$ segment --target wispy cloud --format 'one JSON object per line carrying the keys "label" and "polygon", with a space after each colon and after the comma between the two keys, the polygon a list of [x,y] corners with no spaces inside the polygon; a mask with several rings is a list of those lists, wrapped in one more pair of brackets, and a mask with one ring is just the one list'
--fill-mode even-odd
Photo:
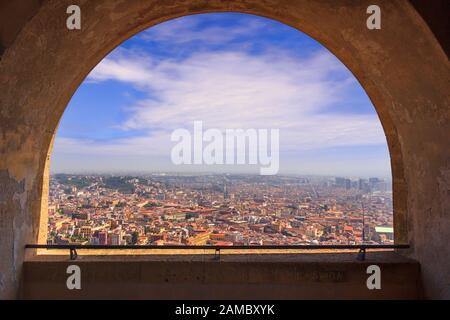
{"label": "wispy cloud", "polygon": [[[355,110],[344,112],[338,108],[350,100],[356,89],[362,91],[352,74],[330,53],[324,49],[303,56],[295,55],[284,49],[276,49],[271,46],[257,53],[245,49],[195,50],[181,59],[173,56],[163,58],[149,54],[142,50],[119,48],[101,62],[89,75],[88,81],[101,85],[106,81],[116,81],[132,87],[144,93],[144,98],[125,108],[128,115],[118,126],[121,130],[138,130],[145,134],[129,138],[112,139],[108,141],[82,140],[58,136],[55,146],[55,152],[67,154],[115,155],[120,154],[161,156],[170,157],[170,133],[177,128],[191,129],[194,121],[201,120],[206,128],[280,128],[280,149],[281,155],[335,147],[344,147],[385,145],[386,141],[380,122],[375,113],[359,112]],[[249,25],[236,25],[225,33],[218,27],[200,28],[193,19],[188,26],[181,19],[150,29],[141,35],[144,40],[165,41],[180,44],[193,41],[215,42],[226,42],[263,28],[259,21]]]}
{"label": "wispy cloud", "polygon": [[185,44],[191,42],[202,42],[208,45],[208,46],[230,42],[237,39],[241,41],[244,36],[252,36],[264,29],[267,30],[267,25],[262,19],[247,19],[241,20],[237,19],[233,25],[227,25],[213,24],[205,25],[205,23],[213,21],[206,16],[203,16],[202,19],[195,19],[195,16],[180,18],[173,20],[169,23],[163,23],[147,30],[140,35],[140,38],[147,41],[162,42],[166,42],[172,44]]}
{"label": "wispy cloud", "polygon": [[[282,52],[272,52],[256,56],[241,52],[215,52],[196,54],[183,61],[166,60],[160,61],[123,51],[115,57],[108,58],[95,68],[88,79],[95,81],[113,80],[126,82],[138,89],[148,93],[148,97],[127,108],[130,115],[120,126],[125,130],[138,129],[151,130],[155,139],[155,129],[160,130],[160,139],[167,139],[167,132],[179,127],[190,127],[195,120],[202,120],[205,126],[222,129],[229,128],[279,128],[282,135],[282,150],[299,150],[307,148],[322,148],[338,146],[367,145],[385,143],[383,131],[375,114],[353,114],[343,113],[332,107],[336,102],[341,102],[348,97],[350,87],[355,86],[355,79],[336,58],[324,51],[306,59],[293,58]],[[167,144],[168,140],[164,140],[160,143]]]}

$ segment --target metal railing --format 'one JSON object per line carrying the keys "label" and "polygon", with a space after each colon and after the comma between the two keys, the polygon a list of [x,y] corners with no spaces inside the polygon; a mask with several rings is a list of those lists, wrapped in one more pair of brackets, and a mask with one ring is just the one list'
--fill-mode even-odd
{"label": "metal railing", "polygon": [[78,255],[77,249],[88,250],[150,250],[190,250],[194,249],[207,250],[215,250],[214,259],[220,260],[220,254],[221,250],[281,250],[291,249],[312,250],[358,250],[357,260],[361,261],[365,260],[367,250],[376,249],[407,249],[411,247],[408,245],[385,245],[381,244],[377,245],[366,245],[362,244],[358,245],[265,245],[233,246],[197,245],[165,245],[161,246],[155,245],[88,245],[66,244],[62,245],[32,244],[28,244],[24,247],[27,249],[38,249],[59,250],[64,249],[69,250],[70,259],[75,261]]}

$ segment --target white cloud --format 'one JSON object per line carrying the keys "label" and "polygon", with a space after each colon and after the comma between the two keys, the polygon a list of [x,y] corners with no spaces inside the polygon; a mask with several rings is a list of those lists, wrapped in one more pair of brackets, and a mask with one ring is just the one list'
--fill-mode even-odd
{"label": "white cloud", "polygon": [[[355,80],[340,62],[329,53],[322,52],[308,59],[298,60],[281,53],[271,53],[255,56],[240,52],[215,52],[196,54],[180,62],[168,60],[156,61],[148,57],[134,56],[131,52],[126,55],[122,53],[117,57],[104,59],[90,74],[89,79],[94,81],[113,80],[126,82],[148,93],[148,98],[140,101],[128,108],[131,116],[121,125],[125,129],[140,129],[163,128],[170,130],[181,127],[191,126],[194,120],[202,120],[206,126],[223,129],[231,127],[250,128],[273,127],[299,134],[306,131],[311,133],[309,138],[317,147],[326,147],[333,143],[344,145],[384,143],[384,136],[377,115],[339,113],[335,108],[333,113],[323,111],[346,99],[346,90],[355,84]],[[336,74],[340,75],[339,80],[332,80]],[[296,141],[301,145],[306,136],[300,141]]]}
{"label": "white cloud", "polygon": [[280,152],[301,152],[307,150],[343,146],[382,145],[386,142],[380,122],[375,114],[342,113],[334,106],[349,98],[348,90],[357,85],[353,76],[333,55],[323,50],[308,58],[293,57],[282,51],[271,50],[259,55],[251,55],[245,52],[227,51],[196,53],[182,61],[166,59],[160,60],[138,53],[121,49],[103,60],[88,77],[89,81],[98,82],[109,80],[125,82],[146,93],[147,98],[127,107],[130,116],[118,126],[123,130],[140,130],[148,133],[138,137],[116,139],[105,142],[90,140],[80,140],[58,137],[55,146],[55,152],[68,154],[137,155],[170,156],[170,132],[177,128],[192,129],[194,120],[202,120],[206,128],[276,128],[280,129]]}
{"label": "white cloud", "polygon": [[204,15],[201,20],[191,16],[173,20],[169,23],[165,23],[157,25],[143,32],[140,36],[141,39],[149,41],[156,41],[160,43],[165,42],[172,44],[184,44],[192,42],[203,42],[209,45],[221,44],[235,40],[247,35],[252,35],[263,30],[267,30],[267,26],[263,21],[253,19],[244,21],[236,22],[231,25],[223,26],[217,25],[201,26],[200,20],[204,22]]}

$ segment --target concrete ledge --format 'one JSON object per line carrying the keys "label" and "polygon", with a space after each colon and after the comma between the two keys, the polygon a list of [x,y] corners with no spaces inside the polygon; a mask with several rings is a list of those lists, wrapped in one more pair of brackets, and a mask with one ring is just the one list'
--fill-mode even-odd
{"label": "concrete ledge", "polygon": [[[45,257],[39,256],[25,262],[23,271],[22,298],[27,299],[415,299],[419,298],[420,265],[416,262],[400,256],[393,252],[375,252],[369,254],[365,262],[356,262],[354,253],[293,255],[289,254],[239,255],[222,255],[220,262],[213,260],[211,255],[170,256],[166,255],[114,257],[96,256],[82,257],[75,261],[70,261],[67,257]],[[67,290],[66,285],[66,267],[74,263],[81,267],[82,290]],[[368,290],[366,286],[367,275],[366,270],[370,264],[377,264],[381,269],[382,290]]]}

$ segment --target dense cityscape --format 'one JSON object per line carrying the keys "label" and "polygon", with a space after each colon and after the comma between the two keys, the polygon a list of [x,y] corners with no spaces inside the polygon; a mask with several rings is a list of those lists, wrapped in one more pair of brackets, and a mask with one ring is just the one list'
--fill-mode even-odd
{"label": "dense cityscape", "polygon": [[361,179],[283,176],[227,175],[214,174],[196,175],[155,174],[142,176],[84,175],[57,174],[51,177],[50,183],[48,237],[48,244],[145,245],[266,245],[325,244],[355,244],[364,243],[393,243],[392,195],[389,183],[379,178]]}

